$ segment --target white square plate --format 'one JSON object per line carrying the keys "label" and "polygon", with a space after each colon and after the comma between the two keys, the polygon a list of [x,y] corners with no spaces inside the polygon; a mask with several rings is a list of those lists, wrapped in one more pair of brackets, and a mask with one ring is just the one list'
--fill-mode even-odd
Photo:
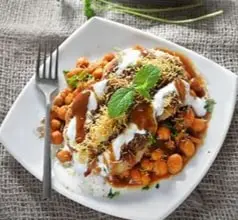
{"label": "white square plate", "polygon": [[[124,218],[131,219],[141,219],[145,220],[152,219],[163,219],[179,206],[199,183],[209,169],[221,147],[229,127],[231,121],[236,99],[236,90],[237,78],[234,74],[222,67],[198,54],[166,40],[121,24],[95,17],[87,22],[77,30],[60,46],[59,71],[61,72],[65,69],[73,68],[78,57],[85,56],[93,60],[114,49],[114,47],[125,48],[138,44],[142,45],[149,48],[156,47],[160,47],[179,52],[190,58],[194,63],[196,68],[205,78],[208,83],[208,87],[210,95],[217,102],[209,127],[206,139],[204,144],[199,150],[183,171],[183,172],[173,178],[160,182],[160,189],[153,189],[119,197],[113,200],[105,198],[95,198],[88,196],[75,194],[67,190],[57,182],[53,180],[53,186],[55,190],[69,198],[83,205],[102,212]],[[0,133],[0,139],[10,153],[31,173],[38,179],[42,180],[43,140],[38,138],[35,131],[40,121],[44,115],[44,103],[41,96],[35,87],[33,77],[23,90],[12,107],[1,126]],[[63,74],[60,76],[61,86],[64,86]]]}

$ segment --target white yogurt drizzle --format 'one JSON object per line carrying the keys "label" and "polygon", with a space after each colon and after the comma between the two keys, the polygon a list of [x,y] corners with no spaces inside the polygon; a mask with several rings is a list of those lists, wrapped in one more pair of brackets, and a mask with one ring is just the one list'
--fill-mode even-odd
{"label": "white yogurt drizzle", "polygon": [[117,75],[120,75],[127,67],[131,65],[135,65],[139,58],[141,54],[142,53],[138,50],[132,49],[133,48],[129,48],[124,50],[122,50],[120,56],[121,54],[121,60],[119,60],[120,63],[118,65],[118,70],[116,72]]}
{"label": "white yogurt drizzle", "polygon": [[132,123],[130,123],[128,127],[128,128],[125,129],[123,133],[119,135],[113,140],[112,141],[112,147],[115,157],[116,160],[119,160],[121,155],[121,149],[124,144],[127,144],[134,139],[135,134],[144,134],[147,132],[144,130],[139,130],[136,124]]}
{"label": "white yogurt drizzle", "polygon": [[90,91],[89,102],[88,100],[87,111],[90,111],[98,109],[97,108],[97,100],[95,95],[94,92]]}
{"label": "white yogurt drizzle", "polygon": [[178,93],[174,82],[172,82],[170,83],[161,89],[158,90],[153,99],[152,104],[153,107],[155,111],[156,116],[159,116],[163,114],[164,110],[164,98],[170,94],[174,92]]}
{"label": "white yogurt drizzle", "polygon": [[194,110],[197,116],[202,117],[206,115],[207,111],[205,108],[206,103],[206,99],[203,97],[204,98],[195,97],[191,96],[190,93],[190,85],[185,81],[183,81],[184,85],[185,85],[186,93],[185,100],[184,104],[187,105],[192,106],[193,110]]}
{"label": "white yogurt drizzle", "polygon": [[[174,82],[172,82],[170,83],[161,89],[158,90],[153,99],[152,103],[156,116],[160,116],[163,114],[164,110],[164,98],[170,94],[174,92],[178,95],[178,91],[177,90]],[[185,98],[184,105],[192,106],[193,110],[194,110],[197,116],[201,117],[205,116],[206,112],[207,112],[205,108],[206,103],[206,99],[204,98],[194,97],[190,95],[190,88],[189,84],[185,81],[183,81],[183,82],[185,86],[186,93]]]}
{"label": "white yogurt drizzle", "polygon": [[65,132],[65,136],[68,138],[66,139],[70,142],[68,143],[71,147],[72,146],[76,143],[76,117],[73,117],[70,121],[67,127]]}
{"label": "white yogurt drizzle", "polygon": [[103,97],[105,93],[106,87],[108,80],[106,79],[103,80],[98,82],[93,85],[93,89],[96,95],[99,99]]}
{"label": "white yogurt drizzle", "polygon": [[104,177],[108,175],[109,171],[108,168],[104,162],[104,158],[103,154],[102,154],[98,156],[98,159],[97,166],[101,169],[100,174],[100,175]]}

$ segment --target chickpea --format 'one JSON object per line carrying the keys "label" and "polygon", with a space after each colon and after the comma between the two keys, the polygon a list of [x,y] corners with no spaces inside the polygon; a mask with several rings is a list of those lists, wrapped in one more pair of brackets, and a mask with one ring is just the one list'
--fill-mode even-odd
{"label": "chickpea", "polygon": [[182,152],[183,152],[186,157],[192,157],[194,155],[195,151],[195,146],[193,142],[191,140],[187,139],[188,140],[184,140],[180,142],[179,147]]}
{"label": "chickpea", "polygon": [[114,59],[115,55],[113,53],[110,53],[106,54],[103,58],[103,60],[107,60],[105,61],[109,62]]}
{"label": "chickpea", "polygon": [[189,138],[193,143],[198,145],[202,144],[202,140],[198,138],[192,137],[194,136],[190,136]]}
{"label": "chickpea", "polygon": [[71,161],[72,157],[71,153],[70,152],[65,150],[63,150],[59,151],[56,155],[56,156],[59,160],[61,163],[65,163],[66,162]]}
{"label": "chickpea", "polygon": [[181,156],[182,155],[180,155],[176,153],[177,154],[171,154],[173,155],[169,156],[167,163],[169,173],[174,174],[176,174],[182,170],[183,166],[183,160]]}
{"label": "chickpea", "polygon": [[60,94],[60,96],[64,99],[71,91],[71,89],[69,88],[67,88],[63,90]]}
{"label": "chickpea", "polygon": [[195,118],[194,112],[193,112],[192,108],[189,108],[184,117],[184,126],[188,128],[189,127],[191,127],[193,122]]}
{"label": "chickpea", "polygon": [[142,174],[141,177],[142,184],[146,186],[150,183],[151,179],[149,175],[147,174],[149,173],[144,173],[146,174]]}
{"label": "chickpea", "polygon": [[171,140],[170,140],[166,142],[165,145],[167,149],[171,150],[175,150],[176,146],[175,147],[175,142]]}
{"label": "chickpea", "polygon": [[156,174],[158,176],[163,176],[167,174],[168,172],[168,168],[167,163],[163,160],[159,160],[155,161],[154,165],[153,170]]}
{"label": "chickpea", "polygon": [[160,140],[169,140],[171,135],[171,133],[169,129],[170,128],[164,127],[160,127],[157,132],[157,134]]}
{"label": "chickpea", "polygon": [[134,183],[140,184],[141,182],[141,175],[140,171],[136,169],[132,169],[130,174],[132,179]]}
{"label": "chickpea", "polygon": [[191,79],[190,83],[190,87],[194,92],[195,90],[196,95],[200,97],[203,97],[205,95],[205,91],[203,87],[203,82],[197,77],[192,79]]}
{"label": "chickpea", "polygon": [[103,75],[103,69],[100,67],[99,67],[95,69],[92,74],[93,75],[95,79],[101,79]]}
{"label": "chickpea", "polygon": [[51,122],[51,129],[54,131],[59,130],[61,126],[61,122],[60,121],[56,119],[52,119]]}
{"label": "chickpea", "polygon": [[146,49],[140,45],[136,45],[132,47],[134,48],[132,49],[143,51]]}
{"label": "chickpea", "polygon": [[51,140],[52,144],[54,144],[58,145],[62,144],[63,140],[63,136],[61,132],[59,131],[53,131],[51,134]]}
{"label": "chickpea", "polygon": [[148,159],[143,159],[141,163],[142,170],[143,169],[147,171],[151,171],[153,168],[153,163]]}
{"label": "chickpea", "polygon": [[104,60],[102,60],[100,64],[100,67],[105,67],[108,63],[108,61]]}
{"label": "chickpea", "polygon": [[56,119],[57,117],[57,113],[53,110],[52,109],[50,113],[50,117],[51,121],[52,119]]}
{"label": "chickpea", "polygon": [[81,68],[75,68],[71,70],[66,74],[66,77],[69,78],[83,71],[83,69]]}
{"label": "chickpea", "polygon": [[143,56],[144,56],[148,55],[148,51],[143,47],[139,45],[135,45],[133,48],[133,49],[138,50],[140,51]]}
{"label": "chickpea", "polygon": [[72,103],[74,97],[73,93],[69,93],[65,98],[64,101],[66,105],[68,105]]}
{"label": "chickpea", "polygon": [[206,129],[207,123],[207,121],[203,119],[201,119],[195,118],[191,126],[192,130],[195,132],[202,132]]}
{"label": "chickpea", "polygon": [[60,107],[61,106],[64,104],[64,100],[62,96],[58,95],[57,95],[54,100],[53,103],[55,105]]}
{"label": "chickpea", "polygon": [[87,70],[91,75],[96,69],[96,68],[100,67],[99,63],[98,62],[94,63],[90,64],[90,65],[87,69]]}
{"label": "chickpea", "polygon": [[89,62],[87,58],[86,57],[82,57],[78,59],[76,64],[76,68],[77,67],[87,68],[89,66]]}
{"label": "chickpea", "polygon": [[61,106],[61,107],[57,109],[57,115],[59,119],[64,120],[65,120],[65,118],[67,110],[67,106],[63,105],[65,106]]}
{"label": "chickpea", "polygon": [[162,150],[160,149],[156,149],[158,150],[153,151],[151,155],[152,160],[158,160],[162,158],[164,154]]}
{"label": "chickpea", "polygon": [[130,174],[129,170],[124,171],[121,175],[121,177],[126,178],[127,178],[131,175]]}

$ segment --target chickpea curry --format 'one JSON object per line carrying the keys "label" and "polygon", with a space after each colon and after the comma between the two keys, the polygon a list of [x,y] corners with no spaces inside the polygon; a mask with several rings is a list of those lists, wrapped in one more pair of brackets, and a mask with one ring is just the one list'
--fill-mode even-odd
{"label": "chickpea curry", "polygon": [[[99,176],[112,188],[135,187],[146,187],[156,183],[160,180],[179,173],[194,155],[204,139],[215,101],[209,97],[205,81],[195,70],[191,62],[183,55],[170,51],[158,48],[152,49],[147,49],[137,45],[131,48],[107,54],[100,60],[91,62],[85,57],[79,58],[74,69],[64,72],[65,77],[68,87],[62,91],[55,97],[51,111],[51,136],[52,144],[60,146],[56,156],[60,164],[66,164],[74,168],[82,178],[88,178],[92,176]],[[80,169],[74,167],[80,165]]]}

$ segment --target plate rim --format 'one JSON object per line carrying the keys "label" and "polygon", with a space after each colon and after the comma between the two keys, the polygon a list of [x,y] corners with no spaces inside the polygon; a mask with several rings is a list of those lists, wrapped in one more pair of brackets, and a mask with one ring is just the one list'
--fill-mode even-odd
{"label": "plate rim", "polygon": [[[235,87],[234,88],[232,96],[232,101],[230,104],[231,108],[229,110],[229,120],[227,120],[226,126],[222,129],[225,131],[222,137],[222,140],[220,144],[217,148],[212,158],[207,162],[207,166],[204,172],[199,177],[197,181],[185,192],[183,196],[180,196],[176,204],[170,208],[167,212],[155,219],[163,218],[161,219],[165,218],[181,205],[185,200],[194,190],[196,188],[207,173],[214,162],[223,145],[229,129],[235,108],[236,102],[237,86],[237,82],[238,76],[229,70],[222,66],[207,58],[192,50],[186,48],[178,44],[164,38],[159,37],[154,34],[140,30],[136,28],[100,17],[96,16],[88,20],[73,32],[67,39],[63,41],[59,47],[59,51],[64,49],[70,41],[82,31],[89,25],[95,22],[111,24],[115,26],[123,28],[143,36],[152,38],[159,41],[163,42],[168,43],[173,46],[177,47],[178,50],[182,50],[193,54],[204,59],[208,62],[219,67],[230,77],[234,77],[234,83],[231,84]],[[34,74],[23,88],[10,108],[7,114],[3,120],[0,127],[0,141],[8,152],[29,172],[36,178],[41,181],[42,178],[33,171],[30,166],[13,151],[7,145],[2,135],[4,128],[12,114],[25,91],[34,80]],[[100,206],[91,206],[90,202],[84,200],[82,203],[77,200],[69,195],[66,190],[61,190],[56,184],[55,186],[51,185],[57,192],[71,200],[84,206],[94,210],[114,216],[123,218],[134,219],[135,215],[127,216],[118,212],[116,213],[107,209],[101,210]],[[53,56],[55,56],[55,52],[54,50]],[[144,217],[140,219],[146,220]]]}

